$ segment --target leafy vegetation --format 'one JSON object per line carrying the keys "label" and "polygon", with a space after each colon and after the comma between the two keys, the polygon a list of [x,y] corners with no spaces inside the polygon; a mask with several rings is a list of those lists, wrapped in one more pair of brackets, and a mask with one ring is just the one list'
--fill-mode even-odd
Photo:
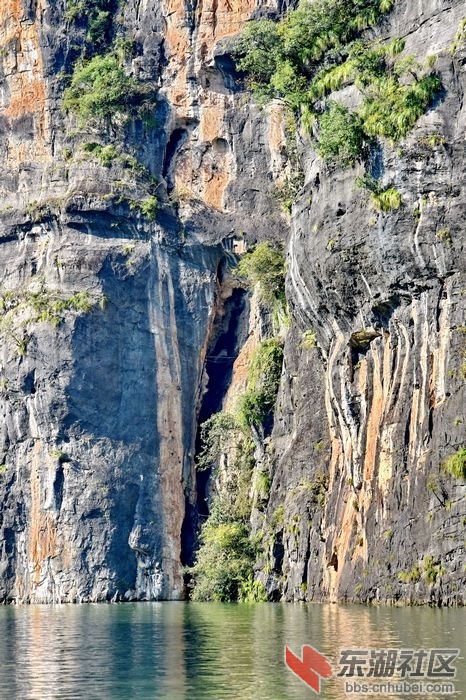
{"label": "leafy vegetation", "polygon": [[48,321],[57,327],[63,319],[63,313],[70,310],[83,313],[87,313],[91,311],[94,305],[88,292],[84,291],[80,291],[66,298],[58,298],[54,295],[49,293],[45,295],[41,292],[29,295],[27,301],[30,305],[38,314],[36,318],[37,321]]}
{"label": "leafy vegetation", "polygon": [[215,414],[201,425],[201,439],[202,449],[197,458],[196,463],[197,469],[202,470],[217,467],[222,453],[228,452],[233,449],[237,442],[239,426],[237,421],[231,413],[220,412]]}
{"label": "leafy vegetation", "polygon": [[328,108],[319,119],[319,131],[318,151],[322,158],[328,162],[336,161],[343,166],[353,165],[362,153],[365,137],[361,120],[358,115],[351,112],[343,106],[335,102],[331,102]]}
{"label": "leafy vegetation", "polygon": [[446,573],[444,568],[441,563],[435,565],[432,555],[426,555],[423,560],[423,565],[424,575],[428,583],[432,585],[436,583],[437,579]]}
{"label": "leafy vegetation", "polygon": [[51,450],[50,455],[52,459],[57,460],[60,464],[65,462],[69,462],[71,460],[70,459],[67,453],[66,453],[62,450],[58,448],[55,448]]}
{"label": "leafy vegetation", "polygon": [[72,311],[78,314],[90,312],[98,302],[102,306],[103,297],[94,301],[86,291],[81,291],[67,297],[63,297],[56,291],[47,289],[42,281],[40,287],[37,291],[32,291],[23,289],[7,291],[0,295],[0,336],[11,338],[15,346],[18,356],[22,357],[27,355],[28,347],[31,337],[29,329],[32,323],[47,322],[56,327],[64,320],[66,312]]}
{"label": "leafy vegetation", "polygon": [[283,209],[287,214],[291,214],[292,206],[296,198],[304,183],[304,174],[299,165],[298,167],[285,177],[283,182],[279,185],[276,186],[275,194],[276,198],[280,203]]}
{"label": "leafy vegetation", "polygon": [[418,583],[423,576],[429,585],[434,585],[439,578],[446,573],[446,571],[442,564],[434,564],[434,558],[430,555],[426,555],[422,562],[422,570],[420,564],[415,564],[411,570],[400,572],[398,576],[400,581],[404,583]]}
{"label": "leafy vegetation", "polygon": [[371,136],[385,137],[395,142],[405,137],[425,111],[435,95],[439,92],[441,85],[440,77],[433,75],[428,75],[416,80],[411,84],[407,85],[402,84],[397,76],[392,75],[374,81],[370,86],[360,111],[365,133]]}
{"label": "leafy vegetation", "polygon": [[24,211],[25,215],[30,218],[31,221],[35,223],[41,222],[54,217],[61,209],[62,201],[57,198],[50,198],[45,201],[41,201],[39,202],[35,200],[28,202]]}
{"label": "leafy vegetation", "polygon": [[280,183],[276,185],[276,189],[275,194],[283,209],[286,213],[291,214],[292,206],[299,192],[303,187],[305,178],[303,169],[300,160],[297,139],[297,133],[296,124],[291,115],[287,115],[285,121],[285,146],[284,144],[286,160],[289,167],[289,171]]}
{"label": "leafy vegetation", "polygon": [[404,571],[400,572],[398,576],[400,581],[403,583],[418,583],[421,578],[421,572],[420,568],[418,564],[415,564],[412,569],[408,571]]}
{"label": "leafy vegetation", "polygon": [[371,194],[371,200],[375,208],[382,212],[386,212],[398,209],[401,205],[402,197],[401,199],[401,194],[395,187],[390,187]]}
{"label": "leafy vegetation", "polygon": [[201,530],[199,550],[195,564],[187,569],[192,578],[192,599],[197,600],[212,600],[221,601],[236,600],[252,602],[266,600],[266,593],[261,583],[255,580],[253,567],[260,548],[260,542],[251,537],[250,528],[251,511],[254,505],[260,509],[269,496],[271,480],[266,468],[255,469],[253,433],[257,437],[271,413],[275,402],[281,373],[283,350],[277,338],[264,341],[258,346],[249,363],[247,387],[245,392],[238,402],[238,416],[223,412],[215,414],[201,425],[201,448],[196,461],[197,468],[201,470],[210,469],[213,482],[209,518]]}
{"label": "leafy vegetation", "polygon": [[229,601],[241,599],[243,595],[243,587],[246,585],[250,594],[252,574],[252,568],[255,557],[255,550],[251,542],[246,524],[237,521],[217,522],[212,515],[201,530],[200,545],[196,562],[190,570],[195,582],[192,595],[192,600],[213,601]]}
{"label": "leafy vegetation", "polygon": [[251,575],[249,577],[242,581],[241,585],[239,598],[240,602],[252,603],[263,602],[267,602],[268,598],[266,590],[264,586],[260,581],[253,579]]}
{"label": "leafy vegetation", "polygon": [[458,29],[454,40],[450,48],[450,53],[453,55],[463,46],[466,44],[466,17],[460,21]]}
{"label": "leafy vegetation", "polygon": [[[395,39],[388,43],[369,43],[361,39],[361,31],[378,23],[393,6],[393,0],[316,0],[301,3],[280,22],[261,20],[249,23],[236,45],[236,57],[238,68],[246,73],[248,85],[259,100],[280,99],[288,106],[302,126],[309,130],[316,120],[318,125],[317,147],[324,160],[350,166],[364,155],[366,145],[375,137],[386,138],[394,142],[404,137],[424,112],[441,87],[440,78],[429,72],[433,62],[428,60],[426,67],[420,66],[412,56],[400,56],[404,49],[404,39]],[[351,112],[340,104],[326,99],[329,94],[349,84],[355,84],[364,95],[358,112]]]}
{"label": "leafy vegetation", "polygon": [[367,174],[362,177],[358,177],[356,180],[357,185],[368,190],[370,193],[371,201],[374,207],[380,211],[385,212],[398,209],[401,205],[402,201],[401,193],[395,188],[391,186],[386,188],[382,188],[379,182]]}
{"label": "leafy vegetation", "polygon": [[146,107],[151,98],[151,92],[148,87],[126,73],[121,53],[115,49],[101,55],[96,55],[88,61],[79,63],[75,66],[70,85],[65,89],[64,94],[63,104],[66,109],[75,113],[82,125],[93,119],[112,121],[117,117],[125,119],[132,114],[136,114]]}
{"label": "leafy vegetation", "polygon": [[378,21],[393,5],[393,0],[346,0],[318,0],[312,3],[308,2],[301,3],[297,9],[290,12],[279,25],[267,19],[249,23],[238,43],[237,50],[239,68],[248,74],[250,86],[268,97],[281,96],[286,101],[299,107],[303,101],[302,97],[307,89],[310,77],[314,75],[323,60],[329,52],[334,56],[364,29]]}
{"label": "leafy vegetation", "polygon": [[445,471],[456,479],[466,481],[466,447],[459,448],[459,450],[448,457],[443,464],[443,467]]}
{"label": "leafy vegetation", "polygon": [[155,220],[158,209],[158,203],[157,199],[154,195],[150,195],[143,200],[140,204],[139,207],[142,213],[146,217],[151,220]]}
{"label": "leafy vegetation", "polygon": [[215,483],[215,494],[211,508],[211,515],[218,521],[238,520],[247,523],[249,519],[251,509],[250,494],[251,480],[254,467],[254,444],[249,433],[240,423],[235,416],[221,411],[213,416],[201,426],[201,440],[202,448],[196,460],[196,465],[199,470],[210,469],[212,479]]}
{"label": "leafy vegetation", "polygon": [[55,326],[59,325],[63,320],[65,312],[72,311],[79,313],[88,313],[94,308],[95,304],[87,291],[81,291],[67,297],[61,297],[56,291],[47,290],[43,283],[38,291],[9,291],[0,296],[0,328],[11,327],[13,323],[13,317],[21,313],[26,316],[22,323],[35,322],[48,322]]}
{"label": "leafy vegetation", "polygon": [[312,349],[317,347],[317,339],[316,334],[311,328],[303,333],[301,345],[302,349]]}
{"label": "leafy vegetation", "polygon": [[250,251],[246,252],[240,261],[237,267],[237,272],[239,276],[244,278],[252,284],[259,284],[263,301],[271,308],[275,302],[285,303],[285,262],[282,248],[278,247],[273,247],[269,242],[262,242]]}
{"label": "leafy vegetation", "polygon": [[216,413],[201,426],[201,437],[202,449],[197,459],[197,469],[212,469],[212,477],[216,484],[207,522],[201,530],[200,545],[195,564],[186,570],[192,577],[192,600],[228,601],[233,600],[248,601],[263,600],[266,594],[259,583],[254,580],[253,566],[256,558],[258,543],[251,539],[249,521],[251,510],[250,489],[254,463],[254,446],[251,439],[233,415],[226,413]]}
{"label": "leafy vegetation", "polygon": [[111,197],[116,204],[127,203],[131,209],[139,210],[145,216],[151,220],[155,219],[158,209],[158,202],[155,193],[160,185],[150,173],[149,169],[139,161],[131,154],[125,153],[118,147],[113,144],[103,145],[97,142],[87,142],[80,147],[85,156],[96,160],[103,166],[107,168],[116,165],[124,170],[125,179],[137,180],[139,185],[144,186],[148,194],[143,200],[124,196],[122,189],[125,184],[125,180],[114,181],[115,190],[122,193]]}
{"label": "leafy vegetation", "polygon": [[254,484],[254,487],[260,500],[267,501],[269,497],[272,481],[268,472],[260,471],[256,476]]}
{"label": "leafy vegetation", "polygon": [[439,230],[438,230],[436,234],[437,238],[442,242],[449,246],[452,246],[453,242],[453,241],[450,230],[447,228],[443,228]]}
{"label": "leafy vegetation", "polygon": [[328,475],[321,470],[317,470],[312,481],[306,477],[302,479],[299,484],[299,488],[305,491],[309,494],[311,502],[321,507],[324,505],[327,497],[329,481]]}
{"label": "leafy vegetation", "polygon": [[133,211],[138,212],[151,221],[155,220],[159,207],[158,201],[155,195],[149,195],[143,199],[138,199],[121,194],[117,196],[110,195],[109,198],[113,200],[116,205],[125,204]]}
{"label": "leafy vegetation", "polygon": [[[102,129],[101,138],[107,139],[109,127],[112,127],[112,140],[122,135],[121,129],[131,117],[137,117],[148,124],[155,108],[155,90],[153,86],[136,78],[129,69],[129,59],[135,56],[136,42],[120,36],[115,38],[113,19],[121,0],[66,0],[65,15],[66,20],[76,25],[75,30],[86,29],[85,41],[73,46],[73,54],[78,49],[80,58],[75,61],[71,75],[64,75],[67,82],[63,95],[63,109],[76,115],[79,127],[98,126]],[[132,156],[125,157],[113,144],[90,143],[85,145],[84,152],[94,156],[104,167],[110,167],[116,159],[135,174],[147,169]],[[143,205],[148,209],[143,213],[150,218],[154,219],[154,200]],[[72,151],[66,148],[66,160],[72,159]],[[120,134],[115,133],[115,127],[120,127]],[[137,164],[136,168],[130,163],[130,159]],[[67,135],[72,138],[72,131]]]}
{"label": "leafy vegetation", "polygon": [[239,399],[238,406],[240,421],[245,426],[258,428],[263,426],[273,409],[276,399],[281,373],[283,358],[283,349],[280,341],[276,339],[270,339],[262,342],[255,351],[248,368],[248,378],[246,391]]}
{"label": "leafy vegetation", "polygon": [[104,146],[94,142],[90,142],[83,145],[83,151],[87,154],[94,156],[99,162],[99,163],[105,167],[110,167],[113,162],[115,161],[118,156],[118,149],[112,144]]}
{"label": "leafy vegetation", "polygon": [[419,143],[429,148],[434,149],[446,144],[447,142],[446,138],[442,135],[437,133],[432,133],[419,139]]}
{"label": "leafy vegetation", "polygon": [[66,6],[65,17],[69,22],[73,22],[86,23],[87,29],[86,40],[93,45],[98,47],[108,41],[110,37],[112,22],[112,0],[67,0]]}
{"label": "leafy vegetation", "polygon": [[284,524],[285,516],[285,512],[284,505],[282,504],[275,509],[271,519],[271,523],[272,529],[276,530],[282,528]]}

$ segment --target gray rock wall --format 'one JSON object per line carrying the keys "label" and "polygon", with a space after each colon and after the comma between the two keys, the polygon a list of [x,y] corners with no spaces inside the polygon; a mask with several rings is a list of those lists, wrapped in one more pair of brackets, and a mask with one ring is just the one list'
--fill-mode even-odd
{"label": "gray rock wall", "polygon": [[[126,69],[157,94],[149,121],[135,118],[124,124],[82,126],[60,106],[67,78],[86,45],[86,22],[70,19],[65,2],[20,0],[0,6],[0,271],[1,291],[0,314],[0,598],[35,602],[183,597],[181,533],[187,505],[191,514],[196,500],[193,457],[199,407],[206,382],[203,362],[225,304],[219,271],[246,240],[288,239],[287,293],[292,317],[272,439],[264,454],[271,461],[272,487],[266,510],[254,513],[254,528],[263,531],[266,550],[256,572],[274,599],[336,599],[457,603],[464,593],[464,485],[443,473],[441,462],[464,443],[464,229],[464,47],[449,51],[465,9],[461,1],[399,2],[380,30],[382,37],[406,36],[406,52],[435,53],[445,92],[403,144],[375,155],[385,181],[402,191],[403,207],[384,215],[373,210],[366,194],[353,184],[358,173],[325,168],[303,136],[301,153],[306,179],[289,221],[281,212],[275,193],[289,171],[282,107],[275,103],[261,111],[238,86],[230,55],[230,40],[250,17],[280,12],[289,4],[248,0],[191,5],[177,0],[125,2],[112,16],[102,51],[118,36],[137,42]],[[118,153],[106,167],[83,149],[89,141],[116,147]],[[244,363],[234,375],[227,399],[232,404],[245,382]],[[242,355],[246,359],[260,332],[252,317]],[[150,196],[159,200],[154,221],[140,210]],[[305,331],[315,332],[317,348],[302,346]],[[433,133],[442,137],[434,148],[426,137]],[[417,564],[420,580],[408,580]],[[128,166],[129,155],[145,167]]]}
{"label": "gray rock wall", "polygon": [[[126,69],[157,94],[150,120],[133,119],[125,124],[80,123],[60,106],[67,78],[86,43],[86,21],[70,19],[66,2],[4,3],[0,11],[0,74],[2,101],[0,108],[1,209],[0,248],[0,377],[1,599],[24,602],[183,598],[181,537],[186,505],[196,501],[192,462],[203,378],[204,359],[215,317],[220,311],[218,269],[244,231],[263,236],[280,227],[267,144],[268,118],[247,101],[239,112],[235,85],[215,64],[213,52],[218,40],[237,31],[250,11],[246,3],[239,16],[214,19],[208,8],[193,15],[184,3],[126,2],[114,13],[103,53],[117,36],[136,41],[136,50]],[[117,154],[106,167],[82,148],[90,142],[116,146]],[[154,221],[142,213],[139,205],[155,195],[159,208]],[[127,166],[126,156],[137,158],[143,169]],[[210,41],[208,52],[200,45],[204,32]],[[252,142],[257,143],[255,159],[248,157]],[[197,60],[186,65],[188,50]]]}
{"label": "gray rock wall", "polygon": [[[465,9],[462,2],[399,3],[383,28],[383,37],[405,36],[407,50],[422,60],[434,52],[445,92],[398,147],[384,146],[378,157],[385,185],[393,185],[402,193],[402,207],[384,214],[373,209],[366,193],[354,184],[362,168],[344,172],[324,166],[321,160],[308,156],[305,188],[293,211],[293,225],[288,250],[288,296],[295,324],[285,347],[285,370],[275,418],[274,438],[276,453],[272,491],[267,513],[268,523],[281,505],[286,513],[271,542],[283,541],[282,562],[277,562],[270,544],[266,571],[260,575],[270,591],[289,599],[321,599],[456,603],[464,601],[464,552],[465,484],[444,472],[442,462],[464,445],[465,427],[464,404],[464,303],[465,217],[464,136],[465,46],[453,55],[450,49]],[[317,348],[303,348],[302,332],[315,331]],[[428,135],[439,136],[437,146],[429,145]]]}

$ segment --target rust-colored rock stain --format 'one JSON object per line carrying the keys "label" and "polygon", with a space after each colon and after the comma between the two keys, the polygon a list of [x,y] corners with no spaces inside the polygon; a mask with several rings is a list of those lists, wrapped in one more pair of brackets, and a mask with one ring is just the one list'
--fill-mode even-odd
{"label": "rust-colored rock stain", "polygon": [[[195,118],[199,120],[199,125],[189,137],[203,147],[204,154],[200,165],[194,164],[190,156],[180,157],[175,167],[175,182],[177,190],[184,192],[218,210],[225,210],[225,193],[234,173],[231,153],[215,153],[215,140],[220,138],[228,142],[228,136],[225,116],[233,98],[218,87],[210,84],[204,75],[206,66],[210,66],[214,48],[220,39],[237,34],[255,9],[255,2],[251,0],[236,2],[229,0],[216,0],[200,3],[197,9],[196,30],[191,34],[189,18],[184,4],[179,0],[165,0],[164,13],[166,20],[166,31],[165,38],[169,63],[166,72],[167,77],[165,91],[173,109],[173,120],[175,124],[183,124]],[[189,78],[196,77],[195,87]]]}
{"label": "rust-colored rock stain", "polygon": [[40,466],[40,451],[38,447],[34,453],[33,461],[31,471],[31,507],[29,533],[29,557],[33,570],[33,582],[36,586],[40,583],[42,567],[44,562],[49,558],[55,556],[57,552],[57,536],[56,523],[53,514],[42,510],[41,505]]}
{"label": "rust-colored rock stain", "polygon": [[[8,158],[10,166],[17,166],[28,161],[42,162],[50,159],[50,153],[46,143],[46,134],[48,127],[48,117],[46,107],[46,91],[38,29],[37,25],[27,16],[20,0],[7,0],[0,4],[0,48],[5,52],[4,65],[5,79],[7,87],[4,99],[0,106],[0,113],[10,122],[26,115],[33,116],[33,139],[27,142],[14,137],[8,131]],[[42,0],[39,0],[36,15],[39,16],[42,8]]]}

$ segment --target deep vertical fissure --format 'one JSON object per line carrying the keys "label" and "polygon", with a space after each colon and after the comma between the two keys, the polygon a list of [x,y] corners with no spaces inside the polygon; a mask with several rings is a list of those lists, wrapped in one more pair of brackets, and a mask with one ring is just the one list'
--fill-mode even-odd
{"label": "deep vertical fissure", "polygon": [[[219,275],[219,293],[217,317],[214,323],[206,356],[204,372],[207,379],[206,388],[201,401],[198,416],[198,426],[195,444],[195,459],[202,449],[201,432],[201,425],[215,414],[221,411],[232,380],[234,363],[247,336],[248,326],[248,304],[246,290],[239,288],[234,288],[224,294],[226,287],[224,280],[225,271],[222,269]],[[182,531],[182,565],[189,565],[193,562],[198,542],[198,528],[209,516],[209,498],[211,469],[196,472],[196,505],[187,502],[185,519]]]}
{"label": "deep vertical fissure", "polygon": [[[241,289],[234,289],[230,297],[225,303],[223,316],[219,323],[206,359],[205,371],[208,378],[207,388],[202,401],[199,416],[199,427],[196,439],[196,455],[202,448],[200,430],[200,426],[213,415],[222,410],[222,405],[231,382],[233,366],[239,352],[239,333],[242,316],[245,310],[245,292]],[[198,515],[202,520],[208,517],[208,490],[210,478],[210,469],[197,473],[197,499]]]}

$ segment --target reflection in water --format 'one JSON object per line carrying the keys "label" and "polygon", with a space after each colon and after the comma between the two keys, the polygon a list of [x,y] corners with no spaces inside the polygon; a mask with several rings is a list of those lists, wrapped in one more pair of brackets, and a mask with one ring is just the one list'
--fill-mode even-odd
{"label": "reflection in water", "polygon": [[[226,699],[283,700],[312,697],[312,693],[285,668],[283,656],[286,643],[299,655],[302,644],[310,644],[324,653],[336,667],[340,650],[347,648],[393,648],[466,647],[466,611],[417,608],[372,608],[329,605],[287,605],[275,604],[241,605],[165,603],[138,603],[119,605],[108,605],[4,607],[0,609],[0,653],[3,661],[0,679],[0,698],[16,700],[188,700],[217,700]],[[331,700],[344,699],[343,679],[333,678],[325,683],[321,697]],[[465,675],[457,680],[457,691],[466,691]]]}

